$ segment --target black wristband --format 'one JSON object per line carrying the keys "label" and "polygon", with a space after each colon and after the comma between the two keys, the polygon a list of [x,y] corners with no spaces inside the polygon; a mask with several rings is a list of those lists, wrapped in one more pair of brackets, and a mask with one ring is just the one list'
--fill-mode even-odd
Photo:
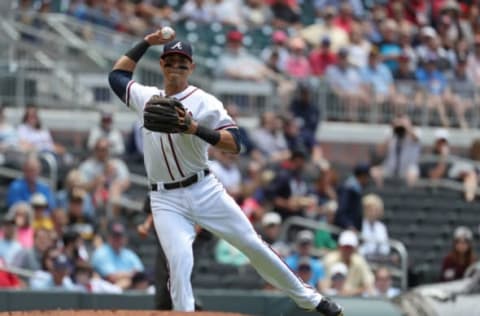
{"label": "black wristband", "polygon": [[214,146],[220,141],[220,132],[200,125],[198,125],[195,134],[197,136],[203,140]]}
{"label": "black wristband", "polygon": [[140,59],[145,53],[150,46],[150,44],[145,40],[143,40],[128,51],[125,55],[126,56],[133,60],[133,61],[138,62]]}

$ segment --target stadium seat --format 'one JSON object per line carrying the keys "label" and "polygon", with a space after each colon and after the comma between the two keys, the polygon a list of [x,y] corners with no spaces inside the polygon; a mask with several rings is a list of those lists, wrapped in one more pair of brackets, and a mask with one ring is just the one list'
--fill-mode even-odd
{"label": "stadium seat", "polygon": [[251,274],[249,275],[230,275],[223,277],[221,282],[223,288],[248,289],[257,289],[261,288],[264,283],[262,278],[256,274]]}
{"label": "stadium seat", "polygon": [[398,189],[398,184],[387,182],[384,188],[376,191],[384,200],[386,210],[384,219],[389,231],[390,238],[402,241],[407,248],[411,262],[417,265],[424,265],[431,267],[440,264],[442,258],[449,250],[451,246],[452,233],[457,226],[466,225],[476,232],[479,218],[478,211],[478,204],[464,202],[461,192],[444,189],[419,188],[411,189],[406,188]]}
{"label": "stadium seat", "polygon": [[209,289],[220,288],[222,287],[222,278],[217,274],[206,274],[194,273],[192,279],[192,283],[193,287],[198,288],[205,288]]}

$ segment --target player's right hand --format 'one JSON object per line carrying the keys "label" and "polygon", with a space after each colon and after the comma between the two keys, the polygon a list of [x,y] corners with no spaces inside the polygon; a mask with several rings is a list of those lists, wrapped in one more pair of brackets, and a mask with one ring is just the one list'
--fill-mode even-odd
{"label": "player's right hand", "polygon": [[145,36],[144,39],[151,45],[163,45],[173,40],[174,39],[176,34],[175,33],[170,37],[165,39],[162,34],[161,29],[158,30]]}

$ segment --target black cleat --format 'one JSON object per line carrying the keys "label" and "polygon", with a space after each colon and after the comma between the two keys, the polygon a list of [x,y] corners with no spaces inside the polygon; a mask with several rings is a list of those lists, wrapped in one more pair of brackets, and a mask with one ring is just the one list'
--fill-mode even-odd
{"label": "black cleat", "polygon": [[343,316],[343,309],[336,303],[330,299],[326,297],[322,297],[321,301],[320,302],[316,308],[316,310],[325,316]]}

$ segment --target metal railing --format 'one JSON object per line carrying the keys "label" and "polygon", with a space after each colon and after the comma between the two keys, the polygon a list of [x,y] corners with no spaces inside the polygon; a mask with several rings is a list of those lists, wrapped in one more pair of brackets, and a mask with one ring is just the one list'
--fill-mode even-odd
{"label": "metal railing", "polygon": [[50,64],[52,60],[38,51],[35,55],[43,61],[35,60],[28,61],[22,60],[16,65],[14,70],[0,73],[0,101],[2,104],[22,107],[28,104],[35,104],[46,107],[68,108],[77,107],[90,107],[94,100],[93,91],[89,90],[78,84],[78,79],[74,74],[58,68]]}
{"label": "metal railing", "polygon": [[[324,121],[334,121],[357,122],[379,124],[390,124],[396,115],[405,113],[410,116],[414,125],[421,126],[442,126],[446,120],[450,127],[460,127],[465,121],[469,128],[475,128],[479,126],[480,110],[479,92],[470,85],[460,86],[456,85],[449,97],[442,97],[438,108],[430,105],[432,96],[419,84],[415,81],[395,81],[394,86],[394,93],[388,97],[382,98],[372,92],[367,92],[368,97],[361,102],[354,102],[336,94],[325,78],[311,78],[310,82],[312,103],[319,107]],[[213,79],[210,88],[215,94],[221,97],[222,101],[230,101],[244,103],[246,113],[256,114],[265,110],[273,109],[272,101],[278,98],[272,84],[268,82],[255,83],[242,81],[219,79]],[[463,113],[457,109],[467,107]],[[456,100],[456,104],[452,103],[452,99]]]}
{"label": "metal railing", "polygon": [[[468,84],[463,85],[457,84],[451,89],[450,93],[438,97],[440,101],[438,106],[432,103],[433,96],[426,91],[417,81],[399,80],[394,82],[394,93],[384,96],[376,95],[372,89],[366,89],[367,99],[365,93],[355,102],[335,93],[330,87],[325,77],[313,82],[314,96],[313,103],[318,105],[322,110],[324,121],[351,121],[369,123],[384,123],[389,124],[398,113],[405,113],[409,115],[416,126],[442,126],[444,122],[441,111],[443,112],[449,127],[459,127],[464,118],[471,129],[479,126],[479,107],[480,103],[479,90]],[[461,108],[466,109],[463,114]]]}
{"label": "metal railing", "polygon": [[[323,230],[335,234],[340,234],[342,230],[338,227],[322,222],[298,216],[293,216],[286,219],[283,223],[281,232],[279,236],[279,240],[286,242],[288,241],[288,232],[294,226],[312,230]],[[406,248],[403,243],[397,240],[391,239],[390,238],[389,243],[390,248],[399,255],[399,267],[389,268],[393,277],[398,279],[402,290],[406,290],[408,287],[408,253]],[[369,264],[372,268],[376,268],[383,264],[383,262],[368,260]],[[322,253],[314,253],[317,255],[322,255]]]}
{"label": "metal railing", "polygon": [[209,90],[225,104],[232,103],[236,104],[243,113],[260,113],[268,110],[272,110],[274,105],[272,102],[275,90],[272,84],[268,81],[262,82],[252,82],[222,79],[212,80]]}
{"label": "metal railing", "polygon": [[448,155],[447,157],[443,157],[438,155],[430,154],[423,154],[420,158],[419,163],[435,163],[441,161],[445,161],[443,162],[454,164],[456,163],[467,164],[480,170],[480,162],[478,161],[472,160],[468,158],[462,157],[455,155]]}
{"label": "metal railing", "polygon": [[48,166],[49,175],[48,180],[49,178],[49,186],[54,194],[57,190],[58,172],[58,166],[57,159],[53,153],[49,152],[43,152],[38,156],[41,160],[45,161]]}

